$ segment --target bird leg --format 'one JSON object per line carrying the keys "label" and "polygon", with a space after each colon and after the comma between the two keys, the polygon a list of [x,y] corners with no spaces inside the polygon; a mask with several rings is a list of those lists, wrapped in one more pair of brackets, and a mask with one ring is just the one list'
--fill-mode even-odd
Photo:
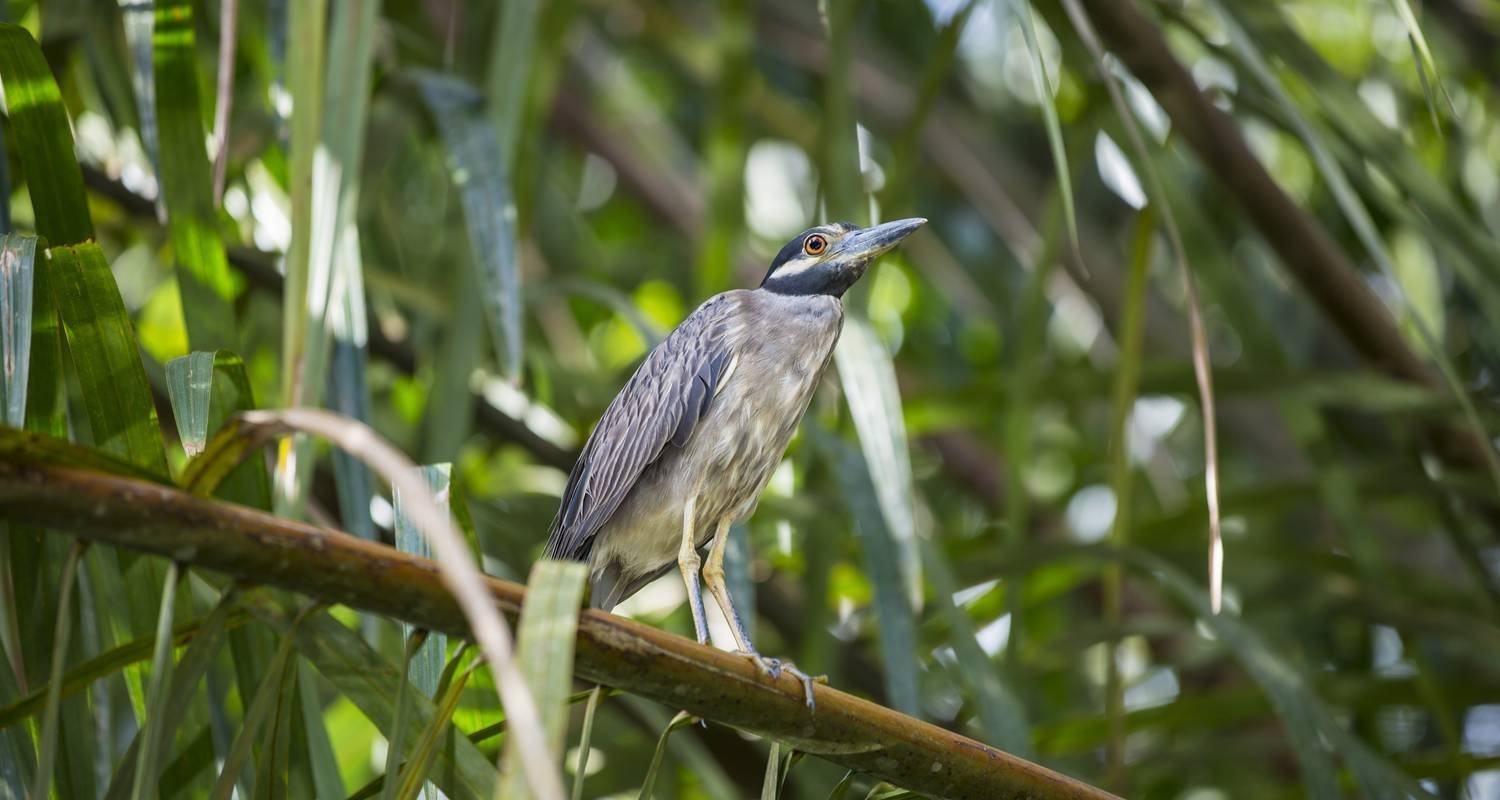
{"label": "bird leg", "polygon": [[802,683],[805,703],[810,710],[815,708],[812,686],[813,678],[789,662],[763,656],[755,648],[746,629],[742,618],[734,604],[724,578],[723,560],[731,525],[729,518],[724,518],[719,523],[702,571],[703,579],[728,621],[739,651],[750,658],[765,672],[774,679],[784,671],[795,677]]}
{"label": "bird leg", "polygon": [[678,564],[685,583],[697,640],[701,644],[708,644],[708,630],[704,610],[699,575],[701,560],[696,548],[695,523],[696,492],[687,499],[684,511],[681,547],[679,551]]}

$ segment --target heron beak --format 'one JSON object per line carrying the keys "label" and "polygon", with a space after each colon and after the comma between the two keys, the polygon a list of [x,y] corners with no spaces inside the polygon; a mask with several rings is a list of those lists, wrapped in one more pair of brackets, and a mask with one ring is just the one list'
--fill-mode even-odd
{"label": "heron beak", "polygon": [[868,262],[891,250],[905,238],[928,221],[923,218],[909,218],[876,225],[849,233],[839,244],[839,258],[843,261],[855,261]]}

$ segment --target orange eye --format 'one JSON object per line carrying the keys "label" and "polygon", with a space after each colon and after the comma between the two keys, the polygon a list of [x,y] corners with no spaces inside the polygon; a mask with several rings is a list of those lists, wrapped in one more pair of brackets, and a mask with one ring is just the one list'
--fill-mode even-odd
{"label": "orange eye", "polygon": [[827,249],[828,243],[826,237],[819,234],[814,234],[807,237],[804,241],[804,252],[810,255],[816,256],[821,254]]}

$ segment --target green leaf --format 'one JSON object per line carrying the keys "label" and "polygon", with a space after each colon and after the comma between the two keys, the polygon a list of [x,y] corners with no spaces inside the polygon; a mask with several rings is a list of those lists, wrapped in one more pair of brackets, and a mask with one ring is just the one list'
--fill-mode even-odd
{"label": "green leaf", "polygon": [[[368,423],[372,420],[370,389],[366,376],[368,328],[365,305],[364,268],[356,222],[361,168],[373,76],[372,59],[380,3],[342,0],[334,5],[328,55],[328,70],[320,133],[326,154],[337,166],[337,186],[322,173],[315,174],[312,253],[313,273],[320,273],[329,262],[333,278],[327,310],[327,327],[332,336],[327,386],[327,406],[343,414]],[[374,489],[369,467],[341,450],[332,455],[341,519],[346,530],[367,539],[377,538],[369,510]],[[307,345],[321,348],[330,346],[325,340]]]}
{"label": "green leaf", "polygon": [[[93,232],[80,169],[74,157],[74,146],[69,119],[57,85],[37,44],[24,27],[0,22],[0,82],[3,86],[9,121],[23,175],[27,176],[37,232],[52,245],[81,243],[93,237]],[[63,389],[62,334],[55,307],[53,269],[45,260],[34,275],[29,388],[27,402],[27,428],[64,437],[67,432]]]}
{"label": "green leaf", "polygon": [[578,745],[578,757],[575,765],[571,800],[582,800],[591,746],[591,740],[596,711],[604,693],[603,686],[596,686],[589,694]]}
{"label": "green leaf", "polygon": [[404,755],[405,747],[404,737],[405,731],[404,716],[407,696],[412,682],[410,678],[413,658],[424,645],[428,635],[425,630],[417,629],[406,634],[402,661],[403,667],[398,677],[398,684],[395,696],[395,711],[390,728],[392,732],[388,740],[383,776],[379,779],[383,782],[380,797],[384,800],[394,800],[398,776]]}
{"label": "green leaf", "polygon": [[1035,757],[1028,728],[1028,718],[1024,704],[1008,682],[1001,665],[994,663],[979,645],[973,623],[966,611],[955,603],[953,598],[958,589],[950,566],[940,550],[934,544],[925,542],[923,551],[934,597],[950,627],[948,642],[953,648],[958,662],[955,671],[977,707],[978,717],[987,742],[1018,757],[1031,759]]}
{"label": "green leaf", "polygon": [[71,605],[75,587],[78,563],[86,545],[76,540],[69,550],[63,566],[59,590],[61,595],[57,605],[57,615],[48,685],[48,693],[40,732],[38,765],[32,797],[43,798],[48,797],[57,750],[58,726],[63,671],[72,625],[72,612]]}
{"label": "green leaf", "polygon": [[298,662],[298,703],[300,719],[293,719],[292,724],[301,726],[300,736],[294,735],[294,741],[298,749],[296,757],[302,763],[297,766],[311,781],[310,789],[316,797],[344,797],[346,792],[325,721],[316,674],[307,663]]}
{"label": "green leaf", "polygon": [[[29,731],[23,726],[10,726],[0,719],[0,792],[15,798],[25,797],[32,786],[36,768],[36,756]],[[0,662],[0,702],[13,703],[20,691],[10,658],[2,658]],[[42,691],[38,708],[45,705],[46,692]],[[5,553],[0,552],[0,559],[4,559]]]}
{"label": "green leaf", "polygon": [[854,770],[848,770],[836,785],[829,795],[828,800],[844,800],[853,783],[856,774]]}
{"label": "green leaf", "polygon": [[213,494],[224,480],[241,465],[249,455],[276,438],[276,432],[264,426],[246,424],[238,418],[233,418],[212,436],[201,454],[188,463],[178,481],[184,491],[203,496]]}
{"label": "green leaf", "polygon": [[[69,669],[62,679],[61,697],[65,699],[85,690],[97,681],[115,674],[127,667],[150,658],[154,652],[156,637],[154,633],[111,648]],[[43,710],[51,684],[0,708],[0,729],[6,728]],[[189,646],[188,654],[192,654],[192,644],[212,633],[213,618],[211,617],[179,624],[173,630],[173,647]],[[231,607],[222,623],[225,630],[234,630],[249,620],[248,612]],[[186,653],[183,659],[185,665],[189,659]]]}
{"label": "green leaf", "polygon": [[[548,752],[561,753],[567,726],[567,699],[571,690],[575,635],[588,569],[586,564],[542,559],[535,564],[528,579],[526,599],[520,615],[516,652],[519,668],[537,703]],[[500,797],[521,797],[525,790],[524,771],[541,765],[521,764],[521,752],[508,744],[502,763]]]}
{"label": "green leaf", "polygon": [[492,57],[487,69],[486,98],[489,118],[494,130],[499,159],[496,163],[503,174],[508,174],[514,161],[521,133],[533,56],[540,5],[536,0],[518,0],[503,5],[496,19],[496,27],[492,35]]}
{"label": "green leaf", "polygon": [[5,234],[0,240],[0,364],[4,365],[0,378],[0,411],[5,425],[20,429],[25,423],[26,401],[30,365],[37,237],[20,234]]}
{"label": "green leaf", "polygon": [[886,524],[865,459],[858,450],[835,436],[820,432],[814,434],[820,448],[826,452],[855,523],[867,573],[873,586],[885,683],[891,707],[914,716],[920,716],[919,673],[914,616],[898,564],[904,558]]}
{"label": "green leaf", "polygon": [[863,225],[869,222],[869,208],[864,192],[860,146],[857,134],[854,83],[851,76],[855,37],[853,31],[859,0],[826,0],[822,5],[828,43],[827,67],[822,94],[822,122],[820,134],[822,189],[827,216],[836,220],[847,220]]}
{"label": "green leaf", "polygon": [[151,163],[160,175],[155,73],[153,57],[154,19],[156,10],[153,5],[129,0],[118,0],[125,40],[131,54],[130,77],[138,119],[141,143]]}
{"label": "green leaf", "polygon": [[[312,338],[321,338],[321,331],[309,331],[313,318],[310,293],[314,203],[314,159],[320,143],[321,115],[316,113],[292,114],[288,174],[288,190],[291,201],[291,242],[286,257],[282,320],[282,403],[287,406],[302,404],[309,393],[304,364]],[[292,4],[287,27],[294,37],[286,52],[286,73],[290,78],[290,92],[294,109],[316,109],[322,107],[326,0],[309,0]],[[319,275],[318,285],[325,287],[330,283],[331,275]]]}
{"label": "green leaf", "polygon": [[407,766],[401,772],[399,789],[396,796],[400,800],[413,800],[423,793],[425,786],[432,787],[424,796],[437,797],[439,792],[427,780],[437,752],[444,747],[445,739],[458,736],[458,732],[450,723],[462,697],[463,691],[469,679],[482,662],[475,661],[461,672],[458,668],[468,651],[465,647],[451,659],[443,675],[436,697],[436,712],[419,737]]}
{"label": "green leaf", "polygon": [[[413,76],[436,122],[447,149],[464,210],[470,246],[470,260],[479,285],[494,348],[502,373],[515,382],[520,378],[522,352],[522,292],[515,230],[517,214],[511,188],[503,132],[491,128],[499,124],[480,115],[480,95],[468,84],[448,76],[418,71]],[[514,8],[533,4],[523,1],[504,5],[503,15],[511,15]]]}
{"label": "green leaf", "polygon": [[159,165],[162,199],[165,205],[189,345],[196,350],[233,349],[238,345],[233,304],[235,291],[219,232],[200,98],[191,0],[162,0],[157,5],[153,43],[154,74],[161,146]]}
{"label": "green leaf", "polygon": [[913,609],[921,608],[921,558],[917,539],[914,488],[911,472],[911,462],[901,398],[892,357],[868,321],[860,315],[848,315],[834,355],[840,381],[859,440],[864,462],[885,527],[895,546],[896,563],[908,602]]}
{"label": "green leaf", "polygon": [[[1131,535],[1133,478],[1128,437],[1130,415],[1135,406],[1139,387],[1144,337],[1145,305],[1152,249],[1151,212],[1162,198],[1159,193],[1153,193],[1153,203],[1139,214],[1135,240],[1130,257],[1127,285],[1123,298],[1117,339],[1120,352],[1111,394],[1110,461],[1110,484],[1116,504],[1109,539],[1116,546],[1125,546]],[[1108,643],[1106,662],[1105,711],[1110,721],[1111,735],[1106,755],[1111,776],[1122,776],[1125,762],[1125,688],[1119,668],[1120,654],[1118,640]],[[1119,565],[1108,565],[1103,582],[1105,624],[1120,625],[1123,615],[1123,574]],[[1128,108],[1117,108],[1118,114],[1130,113]],[[1139,137],[1131,136],[1132,143],[1140,142]]]}
{"label": "green leaf", "polygon": [[1436,84],[1447,101],[1450,111],[1456,112],[1453,107],[1452,100],[1443,84],[1441,75],[1425,36],[1413,10],[1409,0],[1392,0],[1392,4],[1406,27],[1414,48],[1418,55],[1417,71],[1429,109],[1433,115],[1435,127],[1439,127],[1437,123],[1436,103],[1434,103],[1427,76],[1429,72],[1432,76],[1432,82]]}
{"label": "green leaf", "polygon": [[675,715],[662,732],[655,748],[638,796],[640,800],[653,800],[657,777],[664,757],[669,736],[673,731],[696,722],[697,718],[690,715],[685,711],[680,711]]}
{"label": "green leaf", "polygon": [[1007,0],[1011,13],[1021,29],[1027,49],[1038,104],[1042,111],[1068,231],[1075,251],[1081,253],[1075,204],[1071,183],[1070,168],[1055,103],[1053,84],[1048,74],[1038,38],[1034,11],[1029,0]]}
{"label": "green leaf", "polygon": [[239,732],[231,746],[213,789],[212,800],[230,800],[234,793],[239,775],[250,758],[258,733],[275,709],[288,673],[296,638],[287,634],[282,639],[272,660],[244,715]]}
{"label": "green leaf", "polygon": [[781,746],[778,741],[772,740],[767,760],[763,782],[760,796],[762,800],[776,800],[779,794],[781,771]]}
{"label": "green leaf", "polygon": [[[214,352],[197,351],[170,361],[166,366],[168,392],[181,441],[190,460],[188,470],[184,472],[183,483],[186,488],[190,474],[198,486],[201,474],[211,466],[196,463],[205,451],[208,434],[224,429],[235,413],[255,408],[255,401],[243,360],[234,353],[222,350]],[[220,461],[213,472],[231,467],[210,490],[223,499],[262,509],[270,508],[269,478],[263,462],[258,459],[236,459],[236,464]],[[227,459],[230,454],[216,448],[211,459]]]}
{"label": "green leaf", "polygon": [[[231,625],[243,624],[248,615],[237,608],[238,594],[236,588],[227,589],[207,617],[194,622],[190,628],[175,627],[165,648],[159,635],[137,641],[143,645],[150,641],[154,656],[149,708],[140,731],[132,741],[105,794],[105,800],[139,796],[147,787],[156,785],[164,755],[172,740],[172,735],[188,717],[200,683],[213,665]],[[170,652],[184,640],[184,629],[192,634],[187,648],[176,666],[170,666]],[[163,622],[170,622],[169,606],[175,590],[170,581],[163,602]],[[159,668],[164,658],[169,666],[170,683],[164,686],[157,682],[162,672]],[[169,581],[175,580],[175,574],[169,572]]]}
{"label": "green leaf", "polygon": [[87,204],[81,171],[74,157],[74,146],[69,118],[57,85],[38,45],[26,29],[16,24],[0,23],[0,82],[3,86],[7,112],[32,201],[38,234],[51,246],[79,244],[93,238],[93,227]]}
{"label": "green leaf", "polygon": [[1125,551],[1123,558],[1149,574],[1182,603],[1234,653],[1238,661],[1264,691],[1282,719],[1302,766],[1305,783],[1309,797],[1333,797],[1342,795],[1336,771],[1326,751],[1329,746],[1342,756],[1365,796],[1378,799],[1432,796],[1412,780],[1378,756],[1349,732],[1310,688],[1305,675],[1270,648],[1261,635],[1231,612],[1214,614],[1208,595],[1178,569],[1159,557],[1140,551]]}
{"label": "green leaf", "polygon": [[[408,676],[411,683],[424,697],[432,698],[437,689],[444,666],[448,636],[441,634],[430,634],[419,651],[408,660]],[[395,545],[399,551],[425,558],[432,558],[430,543],[406,513],[404,498],[399,491],[393,491],[395,515]],[[440,509],[448,512],[451,495],[451,464],[424,465],[420,469],[421,477],[438,502]],[[409,637],[416,631],[412,626],[404,622],[401,630]]]}
{"label": "green leaf", "polygon": [[146,744],[140,749],[130,796],[132,800],[140,800],[146,795],[148,785],[154,795],[162,749],[166,746],[165,726],[168,721],[167,713],[169,698],[168,688],[173,668],[171,633],[181,565],[174,561],[168,567],[157,626],[155,650],[153,658],[147,713],[143,721],[142,735]]}
{"label": "green leaf", "polygon": [[[326,614],[317,614],[308,618],[295,632],[301,655],[313,664],[321,675],[352,702],[390,740],[394,734],[390,727],[395,712],[393,700],[400,678],[398,671],[382,656],[370,648],[358,634],[345,627]],[[454,798],[489,798],[497,777],[494,766],[469,739],[459,734],[452,748],[443,748],[438,755],[439,768],[434,772],[434,780],[445,793]],[[433,704],[424,697],[409,696],[411,714],[403,714],[404,736],[418,737],[435,712]]]}
{"label": "green leaf", "polygon": [[56,298],[75,372],[79,382],[94,445],[165,476],[167,465],[154,403],[128,313],[103,252],[93,243],[75,246],[54,247],[48,250],[49,267],[56,275]]}
{"label": "green leaf", "polygon": [[192,458],[201,453],[207,441],[214,369],[214,352],[195,351],[187,355],[171,360],[166,365],[167,388],[180,440],[188,457]]}

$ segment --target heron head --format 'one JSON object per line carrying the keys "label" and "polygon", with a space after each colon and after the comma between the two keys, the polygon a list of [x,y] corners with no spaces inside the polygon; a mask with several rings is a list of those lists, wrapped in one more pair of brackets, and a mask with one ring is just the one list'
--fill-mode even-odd
{"label": "heron head", "polygon": [[760,287],[779,294],[798,295],[824,294],[839,297],[859,279],[874,260],[895,247],[898,243],[926,222],[924,218],[909,218],[862,228],[846,222],[832,223],[813,227],[796,236],[782,248],[773,261]]}

